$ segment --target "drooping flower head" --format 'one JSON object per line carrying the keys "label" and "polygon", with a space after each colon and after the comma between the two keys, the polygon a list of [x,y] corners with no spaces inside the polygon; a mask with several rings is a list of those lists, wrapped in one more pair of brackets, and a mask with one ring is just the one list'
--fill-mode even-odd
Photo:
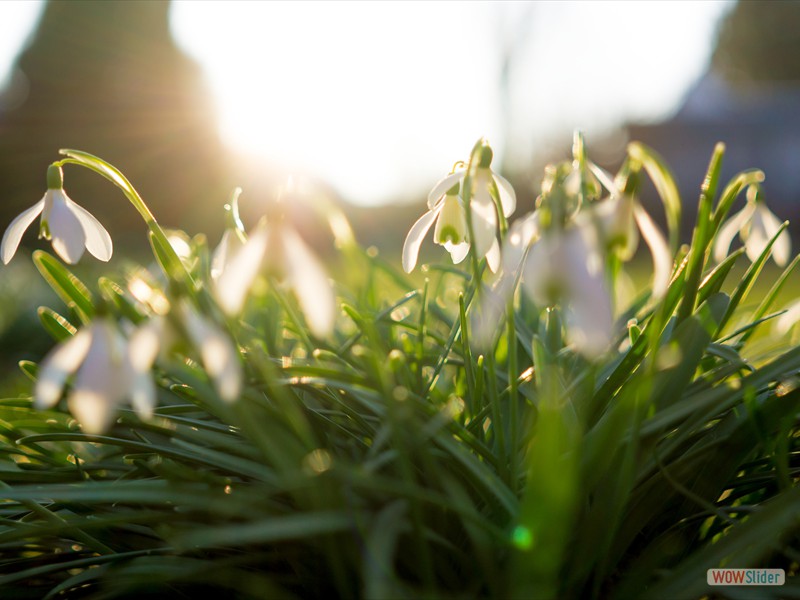
{"label": "drooping flower head", "polygon": [[[312,332],[318,336],[328,335],[333,329],[335,318],[335,298],[332,286],[321,263],[293,227],[286,222],[281,211],[273,207],[271,214],[261,220],[245,243],[228,257],[229,248],[223,249],[222,243],[230,244],[233,238],[223,239],[215,254],[215,261],[221,272],[216,277],[215,295],[222,309],[229,315],[237,314],[241,311],[251,286],[261,272],[284,282],[293,290]],[[293,189],[290,183],[289,192]]]}
{"label": "drooping flower head", "polygon": [[155,404],[155,389],[150,373],[152,357],[134,354],[125,337],[110,317],[98,317],[89,325],[79,330],[69,339],[55,347],[42,361],[34,393],[34,407],[41,409],[50,408],[56,404],[61,397],[68,378],[74,374],[76,379],[67,397],[68,407],[85,432],[93,434],[103,433],[113,422],[118,407],[127,396],[140,418],[150,418]]}
{"label": "drooping flower head", "polygon": [[41,214],[39,237],[50,240],[55,251],[66,263],[73,264],[79,261],[85,249],[100,260],[107,261],[112,257],[113,247],[111,238],[105,229],[94,216],[69,198],[63,188],[63,173],[59,165],[49,165],[47,173],[47,182],[48,188],[42,199],[30,208],[24,211],[13,220],[6,230],[0,244],[0,257],[4,264],[8,264],[15,254],[24,233],[37,217]]}
{"label": "drooping flower head", "polygon": [[[486,258],[490,269],[496,273],[500,263],[500,248],[497,240],[499,213],[505,218],[513,214],[516,207],[516,195],[510,183],[505,179],[491,170],[493,153],[486,140],[480,140],[473,151],[470,163],[466,168],[457,168],[434,186],[428,196],[428,211],[414,223],[405,240],[402,256],[403,267],[406,272],[411,272],[416,265],[422,241],[435,221],[434,242],[444,247],[450,254],[455,265],[463,261],[472,244],[477,256]],[[469,213],[466,207],[465,198],[469,198]],[[470,239],[470,220],[474,240]]]}
{"label": "drooping flower head", "polygon": [[[769,242],[778,232],[782,224],[774,214],[767,208],[759,185],[755,184],[747,188],[747,203],[743,209],[729,218],[720,228],[714,246],[714,261],[721,262],[726,257],[734,237],[738,233],[744,244],[746,254],[751,261],[755,261],[764,250]],[[788,262],[791,252],[791,239],[788,231],[784,229],[780,234],[772,247],[772,257],[778,266],[784,266]]]}

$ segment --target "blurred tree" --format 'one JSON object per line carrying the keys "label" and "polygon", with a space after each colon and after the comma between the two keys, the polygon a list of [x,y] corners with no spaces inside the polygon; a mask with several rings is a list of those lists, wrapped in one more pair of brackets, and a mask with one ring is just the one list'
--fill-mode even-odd
{"label": "blurred tree", "polygon": [[[173,44],[168,25],[169,1],[107,2],[73,0],[48,2],[31,43],[19,59],[11,85],[0,98],[0,226],[22,209],[38,201],[45,189],[45,166],[57,158],[59,148],[72,147],[96,154],[116,165],[127,175],[164,225],[214,233],[221,229],[221,205],[228,193],[213,109],[198,67]],[[66,170],[66,190],[100,219],[117,240],[123,241],[128,229],[140,233],[143,227],[122,196],[109,183],[76,167]]]}
{"label": "blurred tree", "polygon": [[713,69],[731,83],[790,82],[800,81],[800,2],[792,1],[740,1],[728,14],[720,26],[717,43],[712,60]]}

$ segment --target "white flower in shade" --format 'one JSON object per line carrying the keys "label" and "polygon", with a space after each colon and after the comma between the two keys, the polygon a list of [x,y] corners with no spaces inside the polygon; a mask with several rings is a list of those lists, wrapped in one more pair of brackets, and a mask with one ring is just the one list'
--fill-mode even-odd
{"label": "white flower in shade", "polygon": [[333,329],[335,318],[335,299],[332,286],[320,262],[295,230],[282,222],[277,223],[262,221],[243,246],[230,260],[226,260],[222,271],[216,279],[216,296],[220,305],[227,314],[234,315],[241,311],[249,290],[259,273],[265,272],[285,281],[294,292],[311,330],[317,336],[327,336]]}
{"label": "white flower in shade", "polygon": [[[746,254],[751,261],[755,261],[764,250],[769,242],[778,232],[782,224],[774,214],[767,208],[765,203],[760,197],[758,186],[751,186],[747,192],[747,204],[743,209],[728,219],[719,230],[714,246],[714,261],[721,262],[727,255],[734,236],[738,233],[744,244]],[[788,231],[784,229],[778,237],[772,247],[772,256],[778,266],[783,266],[788,262],[791,251],[791,240]]]}
{"label": "white flower in shade", "polygon": [[55,251],[66,263],[73,264],[79,260],[86,248],[93,256],[105,262],[111,258],[113,250],[112,240],[108,233],[95,217],[68,197],[63,188],[63,175],[59,166],[51,165],[48,169],[48,188],[44,196],[39,202],[16,217],[7,228],[0,244],[0,257],[5,265],[13,258],[24,233],[37,217],[41,214],[39,237],[50,240]]}
{"label": "white flower in shade", "polygon": [[[412,226],[405,240],[402,256],[403,269],[410,273],[416,265],[419,251],[422,241],[435,220],[434,242],[445,247],[455,264],[460,263],[468,253],[470,242],[464,204],[459,192],[466,173],[462,170],[452,173],[438,182],[429,193],[428,200],[429,210]],[[491,150],[484,146],[480,164],[475,173],[470,204],[475,251],[479,257],[486,257],[491,272],[496,272],[500,263],[500,248],[497,240],[498,220],[497,208],[491,193],[495,187],[505,217],[511,216],[516,208],[516,197],[512,185],[501,176],[490,170]]]}
{"label": "white flower in shade", "polygon": [[597,357],[609,348],[613,331],[613,319],[611,297],[603,276],[602,261],[596,250],[597,243],[590,228],[573,226],[560,231],[546,231],[529,249],[522,263],[522,286],[531,299],[540,306],[561,305],[564,311],[568,337],[580,352],[591,357]]}
{"label": "white flower in shade", "polygon": [[34,406],[40,409],[49,408],[55,405],[61,397],[68,377],[75,373],[74,383],[67,397],[69,409],[87,433],[98,434],[108,429],[114,419],[117,408],[127,396],[137,413],[141,418],[150,418],[155,404],[155,388],[150,373],[153,357],[133,354],[130,345],[111,319],[100,317],[54,348],[42,361],[34,392]]}
{"label": "white flower in shade", "polygon": [[167,352],[182,335],[171,318],[177,319],[183,332],[192,346],[198,350],[202,364],[221,399],[227,402],[232,402],[239,398],[243,381],[243,375],[236,348],[229,336],[217,325],[204,317],[188,302],[184,301],[172,306],[173,315],[168,316],[156,315],[137,328],[130,338],[131,356],[143,364],[152,364],[156,357],[163,352]]}

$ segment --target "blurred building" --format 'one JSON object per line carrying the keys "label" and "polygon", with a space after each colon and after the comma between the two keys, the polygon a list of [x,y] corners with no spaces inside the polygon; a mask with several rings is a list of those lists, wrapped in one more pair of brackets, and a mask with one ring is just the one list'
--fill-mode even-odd
{"label": "blurred building", "polygon": [[631,124],[628,128],[629,139],[642,141],[662,154],[674,171],[687,212],[693,212],[715,143],[723,141],[727,149],[723,164],[723,182],[741,170],[755,168],[763,169],[767,177],[763,186],[766,200],[779,218],[792,220],[794,233],[800,232],[800,2],[740,2],[721,24],[712,61],[708,71],[691,89],[679,110],[668,120],[655,124]]}
{"label": "blurred building", "polygon": [[[178,49],[171,38],[168,23],[169,1],[113,2],[66,0],[48,2],[29,46],[19,58],[10,86],[0,94],[0,223],[8,223],[18,212],[38,201],[44,192],[46,166],[58,157],[58,148],[71,147],[98,155],[123,170],[164,225],[213,232],[220,230],[220,208],[229,190],[213,109],[198,66]],[[127,233],[144,231],[138,216],[112,184],[75,166],[65,170],[67,192],[102,220],[117,241],[124,240]]]}

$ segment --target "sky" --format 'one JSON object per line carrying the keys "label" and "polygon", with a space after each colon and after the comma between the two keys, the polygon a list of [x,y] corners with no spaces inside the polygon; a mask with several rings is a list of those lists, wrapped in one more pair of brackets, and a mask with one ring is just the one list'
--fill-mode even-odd
{"label": "sky", "polygon": [[[573,129],[585,131],[591,151],[592,136],[601,137],[627,121],[658,121],[675,111],[691,85],[707,68],[717,21],[731,7],[731,2],[330,2],[177,2],[172,5],[171,28],[178,44],[202,65],[216,102],[222,139],[233,151],[252,160],[263,160],[282,171],[324,179],[349,201],[371,206],[425,191],[468,154],[476,139],[486,136],[495,149],[497,161],[520,169],[556,145],[567,150]],[[0,80],[4,79],[41,9],[40,1],[0,1]],[[506,55],[505,89],[501,84]]]}

